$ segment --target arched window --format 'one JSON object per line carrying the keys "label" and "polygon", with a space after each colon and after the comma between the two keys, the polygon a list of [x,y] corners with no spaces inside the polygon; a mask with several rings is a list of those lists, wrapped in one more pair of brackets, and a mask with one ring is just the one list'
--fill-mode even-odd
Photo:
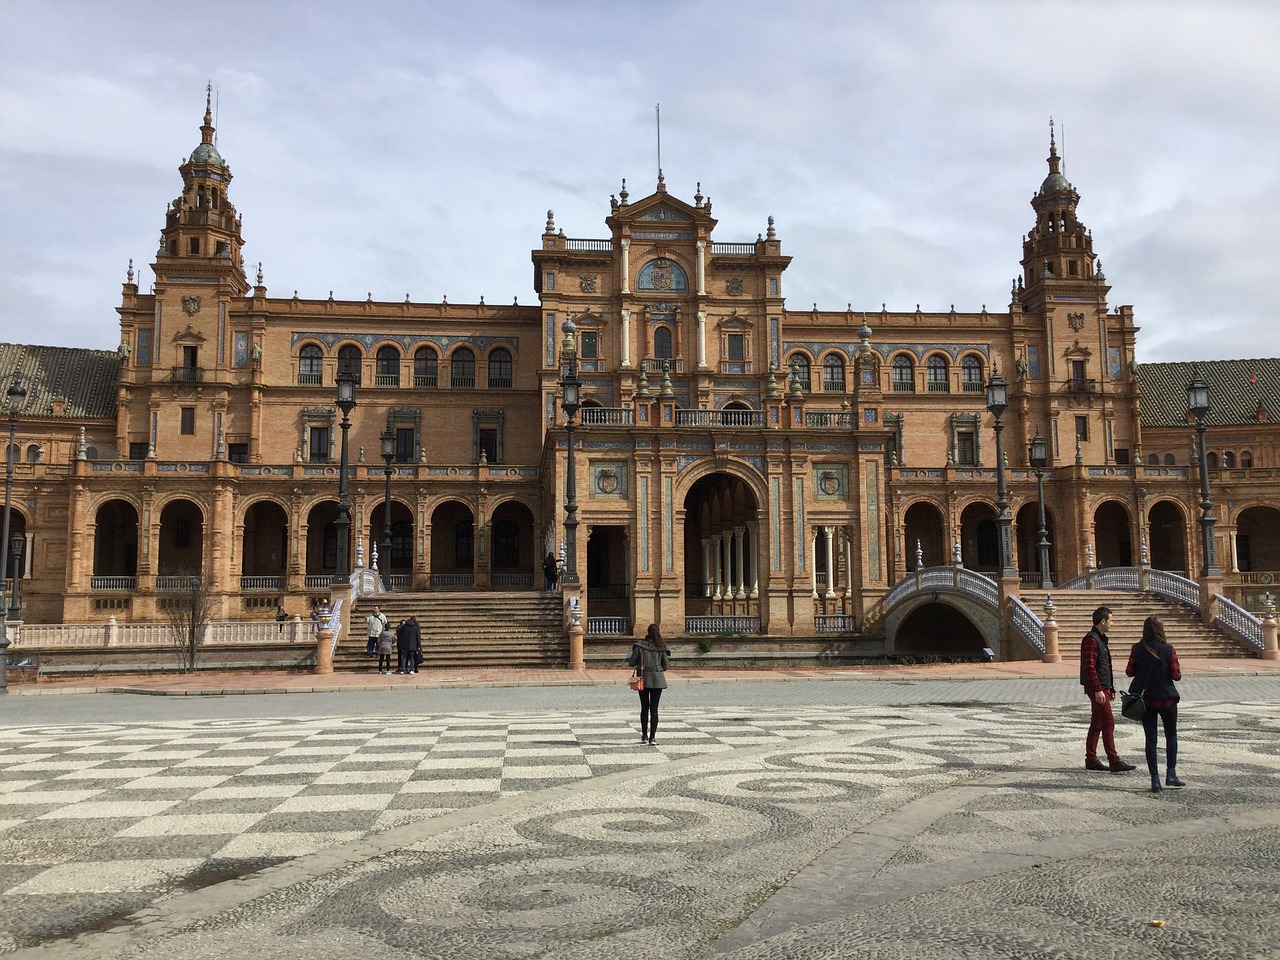
{"label": "arched window", "polygon": [[797,353],[792,355],[789,359],[789,365],[791,372],[791,379],[799,382],[800,387],[805,390],[811,390],[810,365],[809,359],[806,355]]}
{"label": "arched window", "polygon": [[1231,451],[1223,452],[1222,459],[1222,465],[1224,469],[1235,469],[1235,454]]}
{"label": "arched window", "polygon": [[969,355],[962,360],[962,383],[964,392],[980,393],[984,391],[983,369],[981,360],[977,356]]}
{"label": "arched window", "polygon": [[671,328],[664,326],[655,327],[653,334],[654,357],[658,359],[673,359],[673,342]]}
{"label": "arched window", "polygon": [[835,354],[829,354],[823,360],[823,392],[843,392],[845,385],[845,367],[843,358]]}
{"label": "arched window", "polygon": [[40,445],[36,443],[32,443],[27,447],[26,458],[28,463],[36,463],[41,461],[42,457],[42,449]]}
{"label": "arched window", "polygon": [[1171,466],[1176,464],[1176,459],[1173,453],[1167,453],[1164,457],[1164,465]]}
{"label": "arched window", "polygon": [[1251,469],[1253,466],[1253,460],[1251,451],[1243,451],[1240,455],[1240,468],[1245,469]]}
{"label": "arched window", "polygon": [[421,388],[435,388],[438,384],[438,355],[432,347],[423,346],[416,351],[414,357],[414,386]]}
{"label": "arched window", "polygon": [[1219,461],[1218,454],[1210,450],[1206,455],[1206,462],[1209,469],[1219,469]]}
{"label": "arched window", "polygon": [[383,345],[377,350],[376,357],[375,386],[383,386],[398,387],[400,379],[400,364],[401,356],[400,351],[393,345]]}
{"label": "arched window", "polygon": [[903,353],[893,357],[892,366],[892,392],[915,392],[914,371],[914,365],[912,359]]}
{"label": "arched window", "polygon": [[504,348],[496,348],[490,354],[488,360],[488,388],[510,389],[513,384],[513,365],[511,353]]}
{"label": "arched window", "polygon": [[929,392],[949,392],[948,364],[946,359],[939,355],[931,355],[927,361],[927,388]]}
{"label": "arched window", "polygon": [[302,385],[318,385],[322,383],[323,360],[323,350],[316,344],[307,344],[302,347],[299,353],[298,383]]}
{"label": "arched window", "polygon": [[455,529],[455,565],[459,568],[469,568],[473,567],[474,545],[474,529],[471,520],[459,522]]}
{"label": "arched window", "polygon": [[357,346],[349,344],[340,348],[338,352],[338,374],[353,376],[357,385],[361,383],[361,371],[363,355],[361,349]]}
{"label": "arched window", "polygon": [[1158,454],[1150,454],[1147,459],[1148,465],[1154,466],[1158,466],[1160,463],[1160,458]]}
{"label": "arched window", "polygon": [[475,355],[469,348],[463,347],[455,351],[451,357],[451,388],[475,388]]}

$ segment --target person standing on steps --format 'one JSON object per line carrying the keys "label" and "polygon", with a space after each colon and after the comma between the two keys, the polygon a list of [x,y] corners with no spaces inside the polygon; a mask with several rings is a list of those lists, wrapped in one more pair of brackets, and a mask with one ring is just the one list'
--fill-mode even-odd
{"label": "person standing on steps", "polygon": [[420,630],[416,620],[412,616],[401,622],[395,632],[398,657],[398,666],[397,673],[405,675],[418,672],[417,660],[420,647]]}
{"label": "person standing on steps", "polygon": [[1166,773],[1163,785],[1178,788],[1186,786],[1176,773],[1178,755],[1177,724],[1177,707],[1180,697],[1174,682],[1182,679],[1176,650],[1167,641],[1162,620],[1155,615],[1145,618],[1141,642],[1133,645],[1125,671],[1127,676],[1134,678],[1129,692],[1143,697],[1145,709],[1142,719],[1145,735],[1145,754],[1151,781],[1151,792],[1159,793],[1162,789],[1157,760],[1157,718],[1164,728],[1166,758]]}
{"label": "person standing on steps", "polygon": [[382,633],[388,626],[387,618],[381,613],[379,605],[374,605],[372,612],[366,617],[367,641],[366,655],[371,658],[377,654],[379,638]]}
{"label": "person standing on steps", "polygon": [[641,742],[654,746],[659,717],[658,708],[662,692],[668,685],[664,674],[670,664],[670,650],[663,640],[657,624],[650,624],[645,638],[634,644],[626,662],[629,666],[639,667],[643,680],[643,689],[639,690],[640,708]]}
{"label": "person standing on steps", "polygon": [[541,565],[544,574],[546,592],[555,592],[558,580],[559,568],[557,560],[554,554],[549,552]]}
{"label": "person standing on steps", "polygon": [[[1105,606],[1099,606],[1092,615],[1093,628],[1084,636],[1081,644],[1080,679],[1091,706],[1091,718],[1086,743],[1085,767],[1089,770],[1108,770],[1113,773],[1132,771],[1136,767],[1123,761],[1117,751],[1114,737],[1115,723],[1112,705],[1115,695],[1113,670],[1107,632],[1112,624],[1112,610]],[[1109,762],[1104,764],[1098,760],[1097,749],[1100,736]]]}
{"label": "person standing on steps", "polygon": [[391,659],[396,639],[396,633],[388,626],[381,633],[377,639],[378,667],[378,673],[387,675],[391,674]]}

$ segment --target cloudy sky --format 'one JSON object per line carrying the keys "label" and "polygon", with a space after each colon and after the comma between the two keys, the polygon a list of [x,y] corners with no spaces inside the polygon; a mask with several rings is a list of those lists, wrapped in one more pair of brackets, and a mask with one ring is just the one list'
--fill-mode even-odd
{"label": "cloudy sky", "polygon": [[1005,308],[1032,213],[1028,200],[1045,175],[1050,115],[1059,121],[1059,147],[1110,284],[1111,302],[1135,305],[1142,361],[1278,355],[1273,289],[1279,204],[1280,3],[1234,0],[1008,0],[649,0],[474,0],[171,3],[51,0],[7,5],[0,63],[0,340],[108,348],[119,342],[115,308],[131,256],[147,285],[166,205],[181,189],[177,166],[198,142],[207,80],[217,91],[219,148],[235,175],[230,194],[243,217],[249,274],[261,260],[269,295],[427,301],[533,302],[531,257],[550,207],[568,237],[607,237],[603,221],[624,176],[634,199],[653,191],[657,166],[653,105],[662,103],[662,166],[671,192],[690,200],[698,183],[714,203],[718,241],[752,241],[773,215],[786,252],[795,258],[783,286],[791,308],[969,310]]}

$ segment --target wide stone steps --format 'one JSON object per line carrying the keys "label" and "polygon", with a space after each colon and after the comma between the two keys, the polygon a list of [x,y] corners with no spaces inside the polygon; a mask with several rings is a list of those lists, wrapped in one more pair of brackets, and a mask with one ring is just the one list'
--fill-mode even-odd
{"label": "wide stone steps", "polygon": [[1064,660],[1078,660],[1081,639],[1091,626],[1093,611],[1100,606],[1111,607],[1113,614],[1110,641],[1113,660],[1120,661],[1126,658],[1132,644],[1140,640],[1143,623],[1147,616],[1158,615],[1163,621],[1167,638],[1182,658],[1248,658],[1256,655],[1253,650],[1216,628],[1206,627],[1195,610],[1153,594],[1106,590],[1081,590],[1049,591],[1023,589],[1020,597],[1034,613],[1043,619],[1044,596],[1050,594],[1056,607],[1055,618],[1059,626],[1059,649]]}
{"label": "wide stone steps", "polygon": [[365,619],[376,601],[393,629],[409,615],[415,616],[421,629],[426,666],[460,668],[501,667],[542,667],[567,663],[567,643],[563,637],[561,596],[554,594],[527,591],[498,593],[474,592],[391,593],[358,601],[352,612],[352,634],[340,643],[334,658],[335,670],[370,670],[373,664],[365,655]]}

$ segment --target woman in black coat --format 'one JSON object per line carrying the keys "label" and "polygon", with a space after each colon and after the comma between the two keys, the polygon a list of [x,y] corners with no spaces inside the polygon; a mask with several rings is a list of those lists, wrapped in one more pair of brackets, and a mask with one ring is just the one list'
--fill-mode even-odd
{"label": "woman in black coat", "polygon": [[643,689],[639,690],[640,707],[641,743],[654,744],[658,722],[658,707],[662,692],[668,685],[664,675],[670,664],[670,650],[664,642],[656,624],[650,624],[645,638],[634,644],[626,662],[629,666],[638,667],[643,680]]}
{"label": "woman in black coat", "polygon": [[1144,622],[1141,642],[1133,645],[1126,669],[1126,675],[1134,678],[1129,692],[1143,697],[1145,709],[1142,719],[1146,738],[1145,750],[1152,792],[1158,794],[1162,789],[1157,760],[1157,717],[1164,728],[1166,754],[1166,773],[1163,786],[1180,787],[1186,786],[1176,773],[1178,753],[1177,728],[1177,707],[1180,697],[1174,682],[1181,679],[1180,667],[1175,649],[1167,641],[1162,620],[1157,616],[1148,616]]}

